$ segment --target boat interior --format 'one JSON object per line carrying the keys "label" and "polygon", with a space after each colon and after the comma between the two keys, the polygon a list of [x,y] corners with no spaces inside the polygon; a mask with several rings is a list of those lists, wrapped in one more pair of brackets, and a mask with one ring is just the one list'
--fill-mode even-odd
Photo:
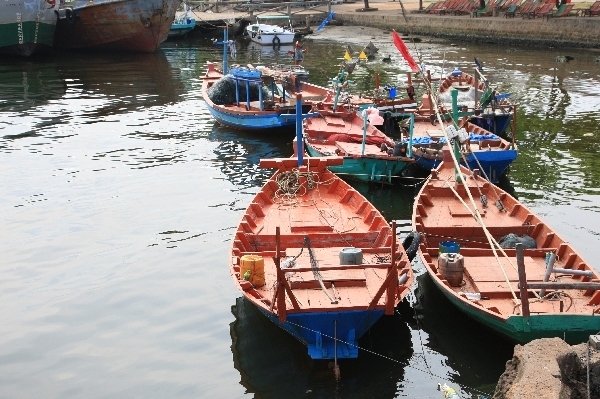
{"label": "boat interior", "polygon": [[[491,244],[484,230],[474,217],[473,206],[467,207],[470,202],[467,193],[467,188],[476,202],[478,211],[492,239],[498,243],[510,233],[519,237],[528,236],[535,240],[536,248],[524,248],[524,257],[527,283],[549,281],[546,277],[548,253],[556,254],[554,269],[562,271],[551,273],[550,281],[575,283],[580,282],[599,281],[597,275],[575,251],[550,228],[515,199],[488,182],[479,178],[467,177],[464,184],[456,184],[453,167],[448,173],[433,176],[420,195],[416,204],[414,218],[416,230],[422,233],[421,249],[424,259],[437,277],[456,294],[470,299],[489,310],[505,316],[519,313],[519,279],[515,248],[503,249]],[[563,290],[559,300],[541,300],[538,290],[528,289],[532,313],[559,313],[563,311],[590,313],[600,310],[600,292],[587,289],[575,289]],[[439,268],[440,249],[448,239],[459,244],[459,252],[464,259],[463,281],[458,285],[451,286]],[[587,276],[572,274],[571,270],[589,272]]]}
{"label": "boat interior", "polygon": [[[272,301],[277,282],[276,254],[279,247],[281,267],[293,293],[302,309],[341,309],[366,308],[370,303],[375,307],[384,307],[387,301],[380,291],[391,268],[391,249],[394,244],[398,270],[402,270],[401,275],[411,273],[406,254],[399,244],[395,242],[390,225],[372,205],[352,188],[323,167],[304,168],[298,179],[299,189],[293,194],[284,194],[281,188],[287,178],[293,179],[294,170],[287,169],[288,176],[281,169],[263,188],[248,208],[235,236],[232,252],[232,272],[244,290],[266,306],[273,306]],[[258,255],[264,258],[265,285],[258,287],[244,280],[240,273],[240,258],[248,254]],[[357,264],[342,264],[340,252],[346,248],[359,249],[363,260]],[[277,230],[279,230],[279,243],[277,243]]]}

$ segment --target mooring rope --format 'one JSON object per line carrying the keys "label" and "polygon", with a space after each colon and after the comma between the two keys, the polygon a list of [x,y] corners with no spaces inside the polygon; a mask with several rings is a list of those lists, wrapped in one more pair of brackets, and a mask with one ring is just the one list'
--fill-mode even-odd
{"label": "mooring rope", "polygon": [[[287,323],[292,325],[309,331],[313,333],[317,333],[326,338],[334,340],[334,342],[342,343],[348,346],[354,347],[358,349],[393,362],[404,367],[408,367],[424,373],[443,381],[448,381],[445,377],[438,375],[434,373],[430,370],[425,370],[421,368],[408,364],[406,364],[401,361],[391,357],[366,348],[345,341],[336,337],[333,337],[323,333],[322,331],[315,330],[310,328],[293,322],[289,320],[287,320],[283,323]],[[484,392],[472,387],[453,382],[454,383],[462,388],[468,388],[476,393],[488,396],[492,396],[490,393]]]}

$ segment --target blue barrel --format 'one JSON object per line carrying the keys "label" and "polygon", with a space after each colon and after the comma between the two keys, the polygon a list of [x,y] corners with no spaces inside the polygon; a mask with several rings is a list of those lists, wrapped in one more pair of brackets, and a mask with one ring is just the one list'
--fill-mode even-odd
{"label": "blue barrel", "polygon": [[439,245],[439,252],[440,254],[445,253],[460,253],[460,246],[457,242],[453,241],[441,241]]}
{"label": "blue barrel", "polygon": [[397,89],[396,87],[390,87],[389,90],[389,97],[390,99],[394,99],[396,97]]}

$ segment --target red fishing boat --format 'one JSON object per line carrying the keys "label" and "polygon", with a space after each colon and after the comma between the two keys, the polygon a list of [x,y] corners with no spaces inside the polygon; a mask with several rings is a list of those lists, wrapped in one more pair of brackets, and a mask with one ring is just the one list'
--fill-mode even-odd
{"label": "red fishing boat", "polygon": [[304,120],[304,141],[306,150],[311,157],[344,156],[344,163],[339,166],[331,166],[330,170],[345,177],[360,181],[392,184],[394,178],[401,176],[404,170],[415,161],[407,156],[407,144],[394,141],[375,126],[383,124],[383,119],[376,108],[369,108],[359,111],[342,107],[336,112],[319,102],[313,109],[318,112],[319,116]]}
{"label": "red fishing boat", "polygon": [[445,151],[443,163],[431,174],[416,198],[413,211],[413,227],[420,238],[418,254],[434,283],[447,298],[463,312],[487,326],[515,341],[524,342],[543,337],[559,337],[571,342],[582,342],[600,330],[600,275],[578,254],[574,248],[524,205],[507,193],[464,167],[457,171],[449,151]]}
{"label": "red fishing boat", "polygon": [[305,158],[299,168],[297,159],[273,159],[260,161],[260,167],[277,169],[275,173],[255,196],[245,212],[234,236],[230,260],[230,270],[235,284],[243,295],[271,320],[307,346],[309,356],[314,359],[356,358],[358,354],[358,341],[368,329],[384,315],[392,315],[396,306],[408,293],[413,280],[413,273],[406,253],[396,238],[395,225],[390,226],[381,214],[357,191],[326,168],[343,162],[341,158]]}
{"label": "red fishing boat", "polygon": [[142,52],[153,52],[157,50],[162,42],[166,40],[181,0],[74,0],[62,5],[59,10],[59,18],[56,30],[55,47],[63,49],[97,49]]}

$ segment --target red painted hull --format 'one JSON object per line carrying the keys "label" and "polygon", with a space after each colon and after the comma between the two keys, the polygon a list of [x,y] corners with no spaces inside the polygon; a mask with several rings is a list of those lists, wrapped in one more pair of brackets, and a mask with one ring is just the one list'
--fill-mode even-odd
{"label": "red painted hull", "polygon": [[61,10],[61,18],[57,24],[56,41],[56,47],[63,49],[97,49],[142,52],[154,52],[167,37],[177,9],[181,0],[97,0],[93,2],[84,1],[75,3],[73,7]]}

